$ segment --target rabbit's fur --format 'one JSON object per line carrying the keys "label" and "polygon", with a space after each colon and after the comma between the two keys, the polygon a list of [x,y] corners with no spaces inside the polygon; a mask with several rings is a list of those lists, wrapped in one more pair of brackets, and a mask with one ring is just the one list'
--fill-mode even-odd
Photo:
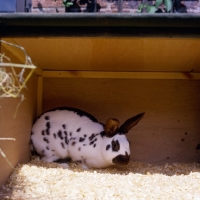
{"label": "rabbit's fur", "polygon": [[142,113],[127,120],[119,127],[119,121],[115,119],[108,119],[105,125],[101,123],[93,116],[83,111],[77,109],[65,107],[66,108],[59,108],[46,112],[40,116],[32,127],[31,144],[31,149],[41,156],[41,160],[48,162],[63,162],[71,160],[82,165],[83,168],[93,167],[97,168],[101,168],[116,164],[119,165],[127,165],[130,159],[130,146],[125,134],[140,121],[144,114]]}

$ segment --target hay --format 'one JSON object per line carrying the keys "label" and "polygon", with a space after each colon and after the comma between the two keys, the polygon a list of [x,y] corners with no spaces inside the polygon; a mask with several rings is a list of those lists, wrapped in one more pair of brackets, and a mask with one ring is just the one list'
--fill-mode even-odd
{"label": "hay", "polygon": [[187,200],[193,199],[200,200],[200,165],[196,163],[184,164],[177,163],[161,165],[147,164],[136,162],[131,162],[127,167],[112,167],[105,169],[95,169],[83,170],[75,164],[70,164],[69,169],[64,169],[56,164],[41,162],[39,159],[35,158],[29,164],[19,165],[15,168],[8,181],[2,188],[0,194],[0,198],[1,200],[4,194],[4,199],[11,199],[15,200],[19,199],[56,200],[80,200],[84,199],[91,200],[116,200],[120,199],[129,200],[140,200],[144,199],[151,200],[163,199],[178,200],[180,199]]}
{"label": "hay", "polygon": [[[27,83],[36,67],[32,63],[32,61],[30,57],[26,52],[24,48],[18,45],[4,41],[5,40],[0,40],[0,46],[1,44],[5,46],[5,48],[9,48],[13,47],[22,51],[24,55],[24,63],[22,64],[17,63],[12,63],[10,58],[5,55],[5,54],[0,52],[0,97],[12,97],[14,98],[21,97],[20,91],[24,88],[26,88],[26,83]],[[26,69],[30,69],[30,71],[26,77],[24,78],[25,71]],[[20,69],[20,73],[18,75],[15,69],[16,68]],[[11,69],[11,71],[7,71],[6,67]]]}

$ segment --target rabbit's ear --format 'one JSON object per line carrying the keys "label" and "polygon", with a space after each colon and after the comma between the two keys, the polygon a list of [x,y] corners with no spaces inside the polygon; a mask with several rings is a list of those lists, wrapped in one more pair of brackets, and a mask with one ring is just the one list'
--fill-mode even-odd
{"label": "rabbit's ear", "polygon": [[116,119],[111,118],[107,120],[105,127],[105,131],[106,137],[109,137],[110,138],[117,134],[118,131],[119,121]]}
{"label": "rabbit's ear", "polygon": [[119,132],[122,134],[127,134],[129,130],[139,122],[143,117],[145,113],[141,113],[137,115],[131,118],[130,118],[123,123],[120,128]]}

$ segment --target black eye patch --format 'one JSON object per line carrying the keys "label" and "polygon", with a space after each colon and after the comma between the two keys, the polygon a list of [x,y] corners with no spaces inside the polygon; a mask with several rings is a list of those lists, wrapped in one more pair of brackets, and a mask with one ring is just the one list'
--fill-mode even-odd
{"label": "black eye patch", "polygon": [[112,151],[117,151],[115,152],[119,151],[120,147],[120,145],[117,139],[116,141],[112,140],[112,141]]}
{"label": "black eye patch", "polygon": [[111,145],[110,144],[106,146],[106,150],[110,150],[109,149]]}

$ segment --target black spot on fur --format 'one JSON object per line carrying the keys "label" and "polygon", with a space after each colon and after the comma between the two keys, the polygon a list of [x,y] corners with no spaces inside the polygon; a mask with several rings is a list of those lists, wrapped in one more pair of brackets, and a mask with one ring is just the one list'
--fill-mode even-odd
{"label": "black spot on fur", "polygon": [[80,148],[79,146],[78,151],[81,151],[81,147]]}
{"label": "black spot on fur", "polygon": [[49,128],[50,130],[50,122],[47,122],[46,125],[47,129],[46,130],[46,134],[49,135],[50,135]]}
{"label": "black spot on fur", "polygon": [[93,145],[97,140],[97,138],[95,139],[89,143],[91,144],[89,145]]}
{"label": "black spot on fur", "polygon": [[80,137],[79,142],[83,142],[85,139],[85,138]]}
{"label": "black spot on fur", "polygon": [[93,139],[95,134],[92,134],[89,138],[90,141]]}
{"label": "black spot on fur", "polygon": [[95,149],[96,145],[96,144],[94,144],[93,146]]}
{"label": "black spot on fur", "polygon": [[72,134],[70,131],[70,136],[71,138]]}
{"label": "black spot on fur", "polygon": [[76,143],[77,142],[72,142],[71,144],[73,147]]}
{"label": "black spot on fur", "polygon": [[65,129],[66,129],[66,125],[64,124],[61,126]]}
{"label": "black spot on fur", "polygon": [[68,137],[66,135],[65,140],[65,142],[68,146]]}
{"label": "black spot on fur", "polygon": [[49,120],[49,116],[45,116],[45,120]]}
{"label": "black spot on fur", "polygon": [[65,146],[63,142],[61,142],[62,149],[63,147],[65,150]]}
{"label": "black spot on fur", "polygon": [[31,135],[33,135],[33,132],[31,132]]}
{"label": "black spot on fur", "polygon": [[86,146],[86,144],[83,144],[83,146]]}
{"label": "black spot on fur", "polygon": [[47,122],[46,125],[47,129],[51,128],[50,127],[50,122]]}
{"label": "black spot on fur", "polygon": [[64,130],[64,134],[67,136],[68,135],[66,130],[65,132]]}
{"label": "black spot on fur", "polygon": [[49,129],[46,129],[46,135],[50,135]]}
{"label": "black spot on fur", "polygon": [[87,137],[86,133],[85,135],[84,133],[84,137]]}
{"label": "black spot on fur", "polygon": [[108,151],[111,146],[109,143],[106,147],[106,151],[107,149]]}
{"label": "black spot on fur", "polygon": [[125,155],[119,155],[114,158],[112,159],[114,160],[112,160],[114,164],[121,165],[127,165],[129,163],[130,159],[130,154],[129,156],[127,152],[125,152]]}
{"label": "black spot on fur", "polygon": [[102,138],[106,135],[105,131],[102,131],[100,134]]}
{"label": "black spot on fur", "polygon": [[57,137],[55,133],[53,133],[54,138],[57,139]]}
{"label": "black spot on fur", "polygon": [[43,140],[48,143],[49,143],[49,140],[48,139],[44,137]]}
{"label": "black spot on fur", "polygon": [[62,135],[62,133],[60,129],[58,133],[57,133],[59,138],[62,140],[64,139]]}
{"label": "black spot on fur", "polygon": [[95,134],[93,133],[89,138],[90,141],[94,139],[94,138],[98,135],[100,134]]}
{"label": "black spot on fur", "polygon": [[64,163],[71,162],[72,159],[69,157],[63,159],[59,159],[53,162],[61,163]]}
{"label": "black spot on fur", "polygon": [[76,132],[80,132],[81,130],[81,128],[78,128]]}
{"label": "black spot on fur", "polygon": [[50,134],[49,130],[51,126],[50,127],[50,122],[47,122],[46,125],[47,129],[46,130],[46,134],[49,135],[50,135]]}
{"label": "black spot on fur", "polygon": [[47,145],[46,149],[49,150],[49,147]]}
{"label": "black spot on fur", "polygon": [[89,144],[89,145],[93,145],[95,141],[91,141]]}
{"label": "black spot on fur", "polygon": [[43,129],[41,133],[43,135],[45,135],[45,133]]}
{"label": "black spot on fur", "polygon": [[113,139],[112,141],[112,151],[118,152],[120,148],[120,145],[118,140],[114,141]]}

